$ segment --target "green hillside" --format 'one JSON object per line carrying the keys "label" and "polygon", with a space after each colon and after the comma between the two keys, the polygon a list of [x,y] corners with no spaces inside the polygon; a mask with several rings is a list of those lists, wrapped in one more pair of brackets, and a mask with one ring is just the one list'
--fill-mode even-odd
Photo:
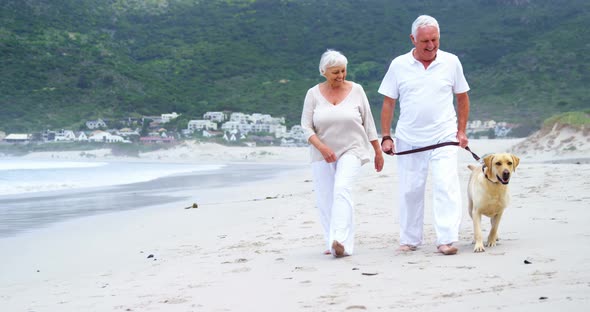
{"label": "green hillside", "polygon": [[555,114],[589,108],[590,62],[589,50],[590,34],[586,29],[590,14],[590,1],[460,0],[438,1],[365,0],[336,1],[290,0],[59,0],[3,0],[0,5],[0,131],[10,132],[40,130],[46,128],[79,127],[82,121],[89,119],[160,114],[175,111],[188,118],[198,118],[208,110],[229,110],[249,113],[263,112],[286,117],[289,125],[298,124],[305,90],[323,79],[317,69],[320,55],[327,48],[338,49],[349,57],[349,78],[363,84],[378,119],[382,98],[376,91],[391,58],[411,50],[409,35],[411,22],[421,13],[435,16],[441,25],[441,49],[457,54],[462,60],[467,78],[471,86],[472,112],[471,119],[495,119],[524,124],[528,130],[541,127],[543,120]]}

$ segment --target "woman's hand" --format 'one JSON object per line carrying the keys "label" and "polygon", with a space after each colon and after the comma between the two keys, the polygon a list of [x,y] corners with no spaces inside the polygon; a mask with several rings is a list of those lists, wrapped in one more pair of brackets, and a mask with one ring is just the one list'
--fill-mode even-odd
{"label": "woman's hand", "polygon": [[374,163],[375,169],[378,173],[379,172],[383,169],[384,163],[384,159],[380,144],[378,140],[374,140],[370,142],[373,147],[375,154]]}
{"label": "woman's hand", "polygon": [[379,149],[378,153],[376,150],[375,160],[374,161],[375,165],[375,169],[378,173],[379,172],[383,169],[384,163],[384,158],[382,153]]}
{"label": "woman's hand", "polygon": [[331,163],[336,161],[337,159],[335,153],[326,145],[322,144],[318,149],[324,158],[327,163]]}

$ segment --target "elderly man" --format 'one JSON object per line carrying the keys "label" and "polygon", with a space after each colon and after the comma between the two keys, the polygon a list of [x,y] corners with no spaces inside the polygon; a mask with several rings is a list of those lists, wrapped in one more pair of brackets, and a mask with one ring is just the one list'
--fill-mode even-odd
{"label": "elderly man", "polygon": [[[410,52],[395,58],[391,63],[378,91],[384,98],[381,117],[382,140],[381,147],[385,153],[410,150],[443,142],[458,141],[461,148],[467,146],[468,140],[465,131],[470,105],[468,94],[469,86],[464,76],[462,66],[457,56],[439,49],[440,39],[440,30],[437,20],[430,16],[422,15],[413,22],[410,38],[414,46]],[[447,146],[420,152],[398,156],[399,184],[400,251],[412,251],[423,243],[424,193],[430,167],[433,197],[432,201],[434,222],[437,239],[436,244],[438,251],[446,255],[456,254],[458,250],[452,244],[457,241],[461,217],[462,206],[457,167],[457,158],[458,148],[454,146]],[[395,143],[390,131],[396,101],[400,102],[400,115],[395,131]],[[457,100],[457,113],[453,104],[454,95]]]}

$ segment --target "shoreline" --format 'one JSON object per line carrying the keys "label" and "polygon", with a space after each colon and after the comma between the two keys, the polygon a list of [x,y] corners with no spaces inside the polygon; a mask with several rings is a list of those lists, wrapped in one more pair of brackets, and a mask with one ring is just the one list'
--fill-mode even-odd
{"label": "shoreline", "polygon": [[6,224],[0,224],[0,238],[14,235],[59,223],[63,221],[77,218],[136,209],[179,202],[184,202],[186,206],[190,206],[194,203],[205,203],[213,201],[220,196],[216,190],[220,188],[229,187],[271,179],[285,171],[296,169],[298,165],[287,165],[252,163],[227,163],[221,169],[210,171],[199,171],[175,174],[146,181],[96,187],[87,187],[27,193],[0,195],[1,219],[5,220]]}

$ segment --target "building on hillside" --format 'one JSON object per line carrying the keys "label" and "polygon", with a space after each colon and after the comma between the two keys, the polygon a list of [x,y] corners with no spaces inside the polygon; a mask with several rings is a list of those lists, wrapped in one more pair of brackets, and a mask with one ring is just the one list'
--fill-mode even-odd
{"label": "building on hillside", "polygon": [[118,135],[113,135],[107,132],[103,131],[95,131],[88,139],[89,142],[93,142],[112,143],[130,143],[130,141],[126,140],[122,137]]}
{"label": "building on hillside", "polygon": [[76,141],[83,142],[88,142],[88,138],[85,132],[81,131],[75,133],[76,137]]}
{"label": "building on hillside", "polygon": [[259,132],[274,133],[275,137],[279,138],[285,136],[283,135],[287,132],[286,130],[286,126],[280,124],[264,123],[257,123],[251,125],[251,131],[254,132]]}
{"label": "building on hillside", "polygon": [[55,133],[54,141],[59,142],[72,142],[76,141],[76,137],[75,133],[71,130],[67,130],[61,129]]}
{"label": "building on hillside", "polygon": [[92,130],[95,129],[106,128],[107,126],[107,125],[104,120],[100,119],[96,119],[98,120],[92,120],[88,121],[87,120],[85,124],[87,128]]}
{"label": "building on hillside", "polygon": [[300,125],[294,125],[284,136],[281,140],[281,146],[307,146],[308,144],[307,139],[305,133]]}
{"label": "building on hillside", "polygon": [[253,114],[249,116],[249,120],[253,123],[277,124],[285,124],[285,118],[283,117],[272,117],[271,115],[267,114],[253,113]]}
{"label": "building on hillside", "polygon": [[32,138],[31,139],[32,141],[36,141],[49,142],[55,141],[56,133],[57,132],[52,130],[46,129],[48,130],[43,130],[40,134],[34,133]]}
{"label": "building on hillside", "polygon": [[245,114],[240,112],[232,112],[230,116],[230,120],[231,122],[246,123],[250,122],[250,115]]}
{"label": "building on hillside", "polygon": [[246,134],[252,131],[252,125],[245,122],[231,121],[229,121],[222,124],[221,130],[226,131],[230,131],[235,130]]}
{"label": "building on hillside", "polygon": [[22,144],[29,143],[31,139],[31,138],[30,134],[20,134],[16,133],[18,134],[9,134],[4,138],[4,142],[18,144]]}
{"label": "building on hillside", "polygon": [[203,119],[208,120],[219,123],[223,122],[227,119],[227,115],[223,112],[207,112],[203,115]]}
{"label": "building on hillside", "polygon": [[161,116],[160,118],[162,123],[166,123],[169,122],[174,119],[178,118],[181,115],[174,112],[173,113],[161,114]]}
{"label": "building on hillside", "polygon": [[506,122],[498,122],[496,125],[495,129],[494,127],[494,133],[496,137],[498,137],[502,138],[507,137],[510,133],[512,129],[512,127]]}
{"label": "building on hillside", "polygon": [[210,120],[190,120],[188,123],[187,128],[189,131],[191,133],[195,131],[206,130],[217,130],[217,123],[214,122]]}
{"label": "building on hillside", "polygon": [[257,123],[261,123],[270,124],[274,121],[272,116],[268,114],[254,113],[249,116],[249,121],[256,124]]}

